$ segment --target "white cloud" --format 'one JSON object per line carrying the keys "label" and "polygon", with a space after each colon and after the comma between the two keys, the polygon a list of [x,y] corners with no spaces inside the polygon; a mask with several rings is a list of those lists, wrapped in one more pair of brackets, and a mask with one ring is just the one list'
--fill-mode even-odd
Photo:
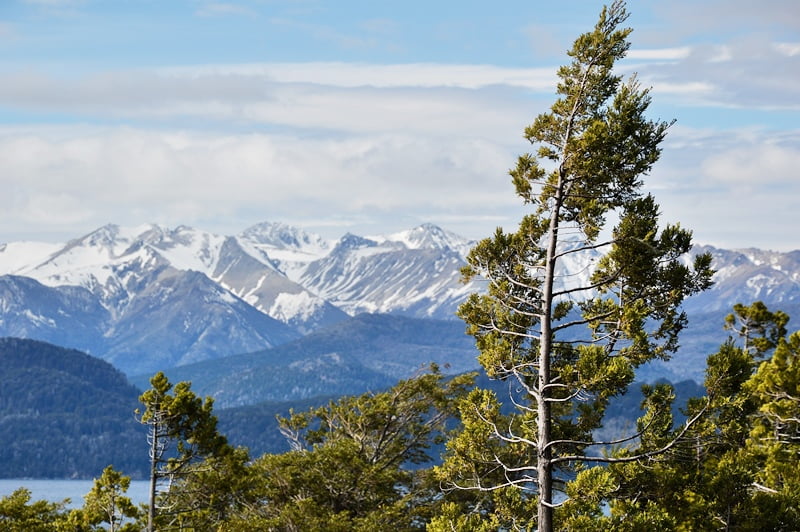
{"label": "white cloud", "polygon": [[410,87],[452,87],[474,89],[495,85],[503,85],[524,88],[537,91],[551,91],[555,88],[556,78],[553,68],[512,68],[487,65],[418,63],[410,64],[391,64],[387,65],[331,62],[227,64],[167,68],[159,70],[160,74],[182,78],[195,78],[229,76],[261,78],[280,83],[306,83],[349,88],[364,87],[387,88]]}
{"label": "white cloud", "polygon": [[[475,136],[436,137],[398,133],[336,136],[294,136],[260,133],[207,133],[130,128],[83,127],[79,128],[7,127],[0,129],[0,186],[0,235],[28,225],[75,235],[109,222],[133,225],[145,222],[194,225],[208,230],[232,233],[261,220],[282,220],[338,236],[349,230],[361,234],[391,232],[430,220],[473,238],[488,236],[496,225],[513,228],[525,210],[514,195],[507,172],[524,148],[523,141],[513,147]],[[662,207],[664,222],[678,222],[694,231],[698,242],[730,247],[746,245],[780,249],[797,246],[786,231],[796,224],[796,198],[800,196],[800,180],[795,179],[800,163],[800,133],[765,141],[763,131],[745,130],[730,133],[676,127],[667,138],[663,157],[645,183]]]}
{"label": "white cloud", "polygon": [[800,42],[781,42],[779,43],[775,43],[774,46],[776,50],[785,55],[791,57],[795,56],[800,55]]}
{"label": "white cloud", "polygon": [[796,197],[800,197],[800,182],[797,178],[797,170],[800,166],[800,132],[781,135],[769,135],[765,130],[749,129],[725,131],[711,129],[699,130],[676,126],[665,142],[663,156],[645,183],[662,207],[665,221],[676,222],[694,231],[697,242],[725,247],[758,247],[786,250],[800,247],[792,229],[797,223]]}
{"label": "white cloud", "polygon": [[[442,216],[485,217],[509,212],[514,202],[505,169],[512,161],[507,151],[487,141],[458,139],[431,143],[426,139],[400,135],[353,137],[346,139],[312,139],[258,134],[218,135],[127,129],[89,129],[65,139],[61,130],[4,130],[0,136],[0,187],[7,191],[0,199],[0,230],[7,231],[21,222],[63,230],[72,224],[84,229],[111,221],[127,224],[155,221],[173,224],[203,224],[203,220],[228,218],[244,225],[266,219],[326,218],[332,220],[369,218],[377,226],[381,218],[400,211],[417,223]],[[475,219],[467,233],[475,233]]]}
{"label": "white cloud", "polygon": [[290,128],[353,132],[397,132],[451,136],[462,133],[506,139],[517,139],[524,126],[545,106],[531,99],[534,89],[552,91],[551,83],[537,72],[476,66],[402,65],[391,67],[327,64],[311,65],[253,65],[174,70],[168,72],[136,71],[101,74],[74,81],[27,73],[0,76],[0,99],[20,108],[41,111],[57,111],[73,115],[143,121],[198,121],[225,129],[238,124],[267,124]]}
{"label": "white cloud", "polygon": [[674,96],[673,101],[682,104],[729,108],[800,110],[796,95],[800,89],[800,78],[794,74],[797,70],[797,56],[791,54],[794,47],[773,42],[756,36],[725,44],[700,44],[692,46],[690,54],[674,61],[655,63],[642,62],[624,65],[627,71],[637,71],[643,81],[653,86],[656,92]]}
{"label": "white cloud", "polygon": [[779,146],[767,141],[758,141],[737,146],[708,156],[702,167],[704,173],[711,179],[719,183],[754,190],[767,186],[786,185],[797,189],[800,193],[800,185],[794,185],[798,182],[797,173],[800,168],[800,150],[798,146],[790,147]]}

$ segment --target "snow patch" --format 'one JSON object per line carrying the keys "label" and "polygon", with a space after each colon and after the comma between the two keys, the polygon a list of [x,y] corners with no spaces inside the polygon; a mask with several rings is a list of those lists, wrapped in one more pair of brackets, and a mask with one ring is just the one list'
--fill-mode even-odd
{"label": "snow patch", "polygon": [[4,244],[0,244],[0,275],[13,274],[22,275],[42,262],[46,261],[49,257],[63,247],[63,244],[58,244],[28,241],[21,241]]}
{"label": "snow patch", "polygon": [[304,321],[312,316],[316,311],[323,304],[321,299],[314,296],[306,291],[298,293],[282,293],[277,296],[267,314],[281,321],[286,322],[297,319]]}
{"label": "snow patch", "polygon": [[28,309],[23,311],[23,315],[36,325],[45,325],[54,328],[56,327],[56,323],[53,319],[45,317],[41,315],[35,314]]}

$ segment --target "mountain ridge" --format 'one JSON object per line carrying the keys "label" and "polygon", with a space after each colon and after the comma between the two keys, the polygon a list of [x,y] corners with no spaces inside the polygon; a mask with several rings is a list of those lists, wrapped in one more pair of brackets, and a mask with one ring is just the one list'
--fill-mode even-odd
{"label": "mountain ridge", "polygon": [[[115,363],[128,374],[153,372],[159,369],[275,347],[344,322],[362,313],[388,314],[423,319],[454,320],[457,307],[470,294],[485,289],[480,279],[463,284],[460,272],[473,242],[430,223],[385,236],[360,236],[349,233],[336,240],[326,240],[315,234],[283,223],[262,222],[233,235],[218,235],[182,225],[172,228],[151,224],[128,228],[109,224],[60,245],[26,242],[0,244],[0,334],[40,339],[83,350]],[[693,252],[711,251],[717,271],[714,287],[687,300],[685,307],[691,317],[715,322],[736,303],[760,299],[773,308],[791,307],[800,301],[800,251],[782,253],[755,249],[728,250],[698,245]],[[564,286],[580,283],[589,275],[594,257],[583,257],[581,262],[565,262],[559,273]]]}

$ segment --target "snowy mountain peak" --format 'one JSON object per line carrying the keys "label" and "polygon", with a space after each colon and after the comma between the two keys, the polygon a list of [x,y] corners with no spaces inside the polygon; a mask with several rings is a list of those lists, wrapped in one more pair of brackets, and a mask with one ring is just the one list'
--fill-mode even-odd
{"label": "snowy mountain peak", "polygon": [[472,246],[472,242],[431,223],[426,223],[412,229],[393,234],[389,238],[389,240],[401,242],[409,249],[420,249],[425,248],[432,249],[449,249],[458,252],[463,255]]}
{"label": "snowy mountain peak", "polygon": [[142,239],[144,235],[162,233],[166,230],[153,224],[147,224],[131,227],[124,227],[114,224],[107,224],[81,237],[72,240],[65,245],[65,250],[76,247],[97,248],[108,250],[114,257],[123,254],[127,248],[137,240]]}
{"label": "snowy mountain peak", "polygon": [[263,262],[272,264],[289,275],[299,267],[324,256],[330,252],[331,244],[320,236],[283,223],[264,222],[253,226],[243,231],[236,237],[243,249]]}
{"label": "snowy mountain peak", "polygon": [[257,244],[268,245],[276,249],[306,250],[310,249],[325,250],[329,249],[330,244],[317,234],[307,232],[299,228],[282,223],[270,222],[263,222],[247,229],[240,233],[239,237]]}
{"label": "snowy mountain peak", "polygon": [[34,266],[46,261],[52,255],[62,248],[62,244],[47,243],[41,242],[22,241],[0,244],[0,275],[13,274],[18,274],[23,275]]}
{"label": "snowy mountain peak", "polygon": [[334,249],[334,252],[341,252],[344,250],[353,250],[362,248],[375,247],[379,245],[377,241],[372,239],[355,235],[351,233],[347,233],[338,241]]}
{"label": "snowy mountain peak", "polygon": [[110,258],[118,255],[119,251],[118,247],[120,227],[114,224],[107,224],[81,237],[68,241],[61,253],[71,250],[82,248],[91,248],[103,252]]}

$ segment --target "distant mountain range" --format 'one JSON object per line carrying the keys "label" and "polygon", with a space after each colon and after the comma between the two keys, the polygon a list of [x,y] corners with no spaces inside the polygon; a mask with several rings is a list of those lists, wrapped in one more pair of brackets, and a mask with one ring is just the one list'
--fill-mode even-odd
{"label": "distant mountain range", "polygon": [[[131,228],[109,225],[63,244],[12,242],[0,245],[0,336],[32,338],[85,351],[110,362],[129,375],[146,375],[162,369],[204,363],[242,353],[263,353],[250,358],[262,365],[268,357],[293,363],[296,370],[309,364],[361,366],[377,380],[405,376],[417,362],[377,368],[365,363],[364,355],[340,346],[335,349],[309,348],[311,342],[323,342],[339,327],[362,327],[364,312],[418,320],[455,320],[455,310],[468,294],[483,289],[480,280],[462,284],[459,271],[473,242],[430,224],[389,236],[367,237],[348,234],[332,242],[304,230],[278,223],[262,223],[229,237],[181,226],[173,229],[153,225]],[[666,366],[657,364],[648,369],[655,376],[698,379],[706,358],[723,339],[722,320],[734,303],[761,300],[771,307],[796,314],[800,307],[800,250],[784,253],[753,249],[725,250],[698,245],[696,252],[711,251],[717,271],[715,287],[685,303],[691,318],[680,355]],[[564,283],[576,283],[589,274],[586,264],[565,264]],[[463,326],[453,325],[436,334],[454,336],[440,341],[464,346]],[[301,349],[315,356],[299,359],[288,350]],[[353,349],[375,344],[362,335]],[[436,346],[426,348],[435,361]],[[392,343],[390,334],[380,341]]]}
{"label": "distant mountain range", "polygon": [[[274,348],[186,365],[164,370],[172,382],[190,381],[197,394],[214,396],[217,405],[223,408],[267,402],[282,402],[304,400],[319,396],[355,395],[390,387],[399,380],[425,370],[434,362],[446,373],[463,373],[477,368],[474,340],[465,333],[461,321],[424,319],[378,314],[361,314],[351,319]],[[130,377],[133,383],[143,389],[148,388],[149,374]]]}
{"label": "distant mountain range", "polygon": [[363,312],[380,312],[415,317],[452,319],[458,303],[478,285],[460,283],[459,269],[470,242],[429,224],[387,237],[366,238],[348,234],[335,243],[283,224],[264,223],[250,228],[235,236],[220,236],[182,226],[174,229],[150,225],[132,229],[109,225],[62,245],[15,242],[0,245],[0,335],[39,339],[88,352],[113,363],[128,374],[154,372],[161,369],[280,345]]}

